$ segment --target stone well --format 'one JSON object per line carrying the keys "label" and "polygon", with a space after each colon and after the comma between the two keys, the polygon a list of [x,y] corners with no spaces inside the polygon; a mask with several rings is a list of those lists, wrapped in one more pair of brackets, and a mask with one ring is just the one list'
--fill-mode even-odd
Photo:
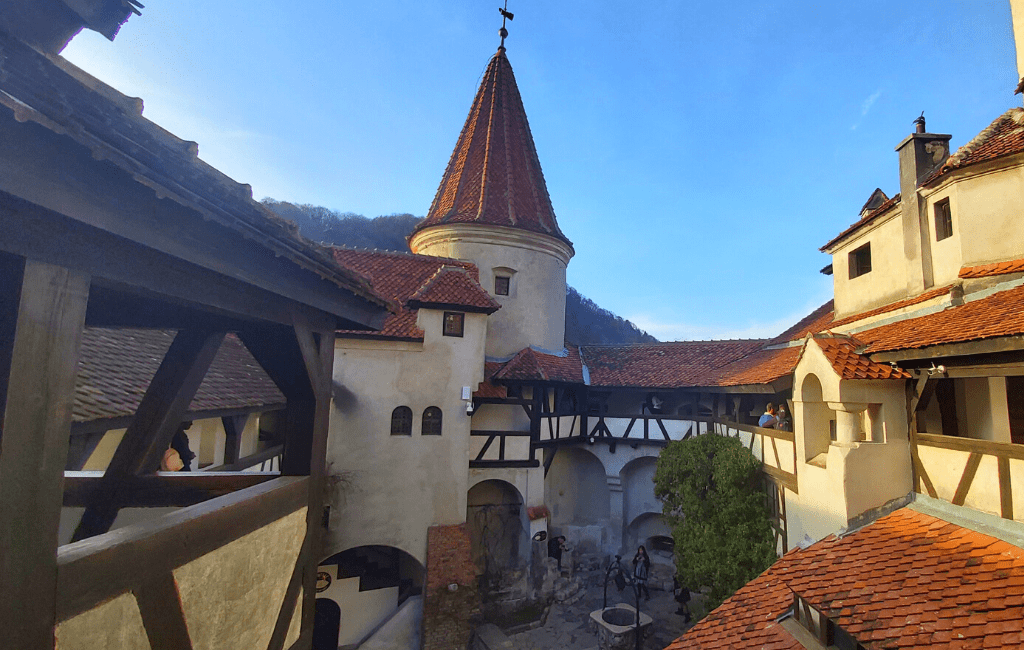
{"label": "stone well", "polygon": [[[621,603],[603,610],[599,609],[590,613],[589,628],[598,635],[600,650],[630,650],[636,647],[636,609],[628,604]],[[640,615],[640,628],[641,640],[650,630],[653,619],[641,610]]]}

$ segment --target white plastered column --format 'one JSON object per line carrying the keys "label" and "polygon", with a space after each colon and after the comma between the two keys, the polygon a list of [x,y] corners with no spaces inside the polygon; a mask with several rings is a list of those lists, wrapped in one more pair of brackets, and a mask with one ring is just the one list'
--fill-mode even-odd
{"label": "white plastered column", "polygon": [[609,489],[610,510],[609,515],[609,539],[606,547],[615,550],[621,549],[623,542],[623,532],[628,522],[624,522],[624,494],[621,477],[617,475],[606,475],[607,484]]}
{"label": "white plastered column", "polygon": [[863,403],[837,402],[828,402],[829,407],[835,411],[837,416],[836,427],[836,442],[838,446],[850,447],[855,446],[862,438],[863,419],[862,414],[867,408],[869,404]]}

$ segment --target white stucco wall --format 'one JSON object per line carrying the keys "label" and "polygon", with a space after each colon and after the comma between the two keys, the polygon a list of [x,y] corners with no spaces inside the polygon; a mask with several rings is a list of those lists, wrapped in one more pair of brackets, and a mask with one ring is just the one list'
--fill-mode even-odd
{"label": "white stucco wall", "polygon": [[[963,257],[961,249],[961,241],[962,225],[960,217],[962,209],[958,193],[959,184],[951,184],[925,197],[928,228],[928,238],[931,248],[931,261],[934,286],[941,287],[957,281],[960,268],[963,264]],[[952,235],[940,241],[937,240],[935,213],[935,206],[945,199],[949,200],[952,224]],[[975,233],[967,233],[967,237],[973,237]]]}
{"label": "white stucco wall", "polygon": [[1009,443],[1011,442],[1005,377],[981,377],[963,379],[964,409],[966,413],[965,431],[961,431],[961,435],[977,439]]}
{"label": "white stucco wall", "polygon": [[[1024,167],[1018,159],[1017,165],[1010,168],[992,169],[988,165],[966,170],[955,183],[957,203],[954,215],[954,227],[959,225],[962,232],[961,243],[963,254],[963,264],[969,266],[1010,259],[1020,259],[1024,250],[1024,229],[1020,228],[1019,216],[1024,212]],[[1003,166],[1008,161],[998,161],[998,165]]]}
{"label": "white stucco wall", "polygon": [[[526,347],[533,346],[549,351],[560,351],[564,345],[566,267],[574,252],[567,245],[551,237],[505,227],[455,224],[429,228],[414,235],[410,241],[410,249],[415,253],[473,261],[479,268],[480,282],[503,307],[490,318],[486,353],[490,358],[506,358]],[[494,295],[494,272],[496,268],[514,270],[509,296]]]}
{"label": "white stucco wall", "polygon": [[[441,336],[442,311],[420,309],[418,323],[425,333],[423,343],[393,342],[337,339],[334,374],[335,389],[328,445],[328,471],[334,482],[330,497],[332,516],[325,556],[361,545],[388,545],[405,551],[424,564],[427,528],[432,525],[456,524],[465,521],[470,435],[470,422],[462,396],[462,386],[475,390],[483,377],[483,354],[488,316],[466,313],[464,338]],[[403,404],[413,410],[412,436],[390,436],[391,412]],[[421,436],[422,412],[431,405],[442,409],[442,436]]]}
{"label": "white stucco wall", "polygon": [[[848,316],[904,297],[906,290],[906,277],[907,269],[904,250],[901,208],[897,207],[888,214],[844,242],[832,252],[833,268],[834,298],[837,318]],[[866,243],[870,243],[871,255],[871,271],[852,280],[849,276],[849,254]]]}
{"label": "white stucco wall", "polygon": [[[807,344],[795,371],[794,392],[794,429],[796,436],[798,464],[798,494],[787,491],[788,540],[791,547],[808,537],[817,540],[842,528],[850,519],[911,492],[911,464],[906,419],[903,381],[885,381],[841,380],[819,347],[812,341]],[[866,439],[844,446],[833,442],[826,447],[825,467],[807,462],[809,438],[821,439],[823,432],[810,430],[812,420],[807,415],[821,403],[817,394],[809,394],[807,389],[815,384],[804,380],[813,375],[821,384],[821,401],[874,406],[863,410],[862,425]],[[821,417],[816,421],[819,429],[826,420]]]}

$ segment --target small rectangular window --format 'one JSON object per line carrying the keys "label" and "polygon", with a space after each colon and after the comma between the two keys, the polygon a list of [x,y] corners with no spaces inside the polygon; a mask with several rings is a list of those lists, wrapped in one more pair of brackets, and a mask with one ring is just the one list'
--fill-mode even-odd
{"label": "small rectangular window", "polygon": [[510,281],[510,278],[506,276],[495,276],[495,295],[509,296]]}
{"label": "small rectangular window", "polygon": [[443,333],[444,336],[463,337],[464,333],[464,318],[465,314],[460,312],[444,312]]}
{"label": "small rectangular window", "polygon": [[950,203],[948,197],[935,204],[934,210],[935,214],[935,223],[936,241],[940,241],[952,236],[952,223]]}
{"label": "small rectangular window", "polygon": [[849,278],[852,279],[863,275],[871,271],[871,260],[870,243],[867,243],[862,246],[849,253]]}

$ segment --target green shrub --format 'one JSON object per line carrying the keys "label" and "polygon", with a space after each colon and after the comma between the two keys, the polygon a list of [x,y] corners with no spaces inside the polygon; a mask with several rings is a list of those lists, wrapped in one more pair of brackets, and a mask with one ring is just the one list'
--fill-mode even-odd
{"label": "green shrub", "polygon": [[746,583],[767,569],[777,558],[767,504],[761,486],[761,464],[737,439],[707,433],[688,440],[671,442],[659,456],[655,478],[655,494],[663,502],[663,513],[673,532],[677,573],[679,581],[692,589],[711,588],[706,600],[707,611],[712,610]]}

